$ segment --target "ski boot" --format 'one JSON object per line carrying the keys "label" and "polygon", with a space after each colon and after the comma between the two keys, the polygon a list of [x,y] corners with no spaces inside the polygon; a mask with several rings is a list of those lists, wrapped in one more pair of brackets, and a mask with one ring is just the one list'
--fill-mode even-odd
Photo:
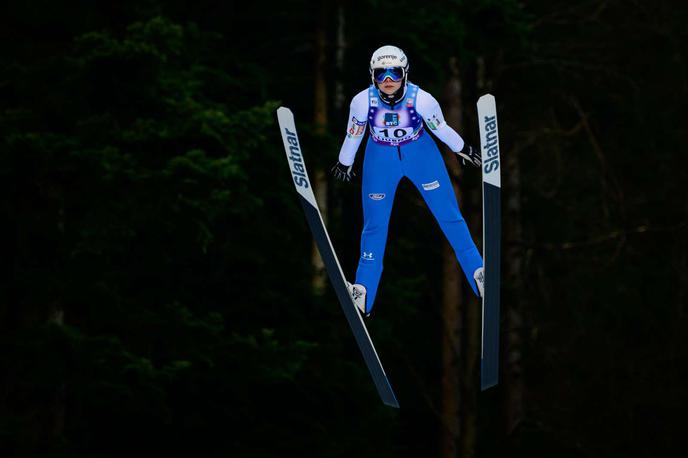
{"label": "ski boot", "polygon": [[481,268],[476,269],[473,276],[477,286],[479,293],[479,295],[482,299],[484,296],[484,271],[483,267],[479,267]]}
{"label": "ski boot", "polygon": [[370,313],[366,313],[365,307],[366,297],[367,292],[365,286],[358,284],[352,284],[347,281],[347,285],[350,294],[355,305],[359,311],[364,317],[369,317]]}

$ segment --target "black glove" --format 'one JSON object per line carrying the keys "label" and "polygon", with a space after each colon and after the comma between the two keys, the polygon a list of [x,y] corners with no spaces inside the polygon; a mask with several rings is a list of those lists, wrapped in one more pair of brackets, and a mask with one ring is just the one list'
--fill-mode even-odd
{"label": "black glove", "polygon": [[347,166],[339,162],[338,162],[332,167],[331,171],[335,178],[342,181],[350,181],[355,174],[352,169],[352,165]]}
{"label": "black glove", "polygon": [[481,155],[480,151],[467,144],[464,144],[464,148],[459,152],[457,153],[461,158],[463,164],[465,165],[467,162],[476,167],[480,167],[482,162],[481,159]]}

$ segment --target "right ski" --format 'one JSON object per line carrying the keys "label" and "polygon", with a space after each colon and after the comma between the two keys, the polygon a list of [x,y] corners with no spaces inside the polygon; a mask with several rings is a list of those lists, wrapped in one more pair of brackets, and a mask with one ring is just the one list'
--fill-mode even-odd
{"label": "right ski", "polygon": [[483,188],[483,238],[484,282],[484,293],[482,301],[481,382],[481,391],[498,384],[500,309],[501,205],[500,155],[496,107],[494,97],[490,94],[485,94],[479,98],[477,103],[481,144]]}
{"label": "right ski", "polygon": [[308,221],[331,282],[350,327],[380,396],[384,404],[398,408],[399,405],[362,318],[353,302],[346,284],[346,280],[332,245],[310,184],[297,135],[293,114],[288,108],[281,107],[276,110],[283,141],[293,180]]}

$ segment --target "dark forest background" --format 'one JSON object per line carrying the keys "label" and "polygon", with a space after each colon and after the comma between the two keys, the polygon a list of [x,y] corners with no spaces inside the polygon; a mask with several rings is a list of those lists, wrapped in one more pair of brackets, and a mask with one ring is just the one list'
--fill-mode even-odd
{"label": "dark forest background", "polygon": [[[152,0],[108,2],[9,1],[0,8],[0,457],[240,456],[387,457],[686,457],[687,395],[688,201],[687,194],[688,9],[683,1],[557,0],[262,2]],[[280,104],[293,109],[307,163],[326,207],[330,233],[347,276],[354,277],[361,226],[360,185],[362,149],[354,167],[359,176],[353,183],[334,183],[328,175],[344,136],[350,98],[369,84],[368,61],[374,49],[385,44],[401,46],[410,58],[410,79],[438,98],[451,125],[470,143],[478,145],[475,101],[486,91],[497,97],[501,137],[504,229],[501,380],[497,387],[478,393],[476,349],[478,303],[468,295],[435,221],[410,183],[401,184],[392,217],[383,279],[369,329],[402,407],[386,408],[380,401],[334,295],[312,256],[312,239],[291,182],[274,111]],[[480,247],[480,176],[446,153],[463,212]]]}

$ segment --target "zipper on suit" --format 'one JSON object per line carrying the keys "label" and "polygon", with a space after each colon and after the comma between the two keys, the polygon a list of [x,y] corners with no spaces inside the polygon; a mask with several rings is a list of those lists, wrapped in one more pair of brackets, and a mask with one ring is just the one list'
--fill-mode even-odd
{"label": "zipper on suit", "polygon": [[399,159],[402,160],[400,147],[401,146],[397,145],[398,155]]}

